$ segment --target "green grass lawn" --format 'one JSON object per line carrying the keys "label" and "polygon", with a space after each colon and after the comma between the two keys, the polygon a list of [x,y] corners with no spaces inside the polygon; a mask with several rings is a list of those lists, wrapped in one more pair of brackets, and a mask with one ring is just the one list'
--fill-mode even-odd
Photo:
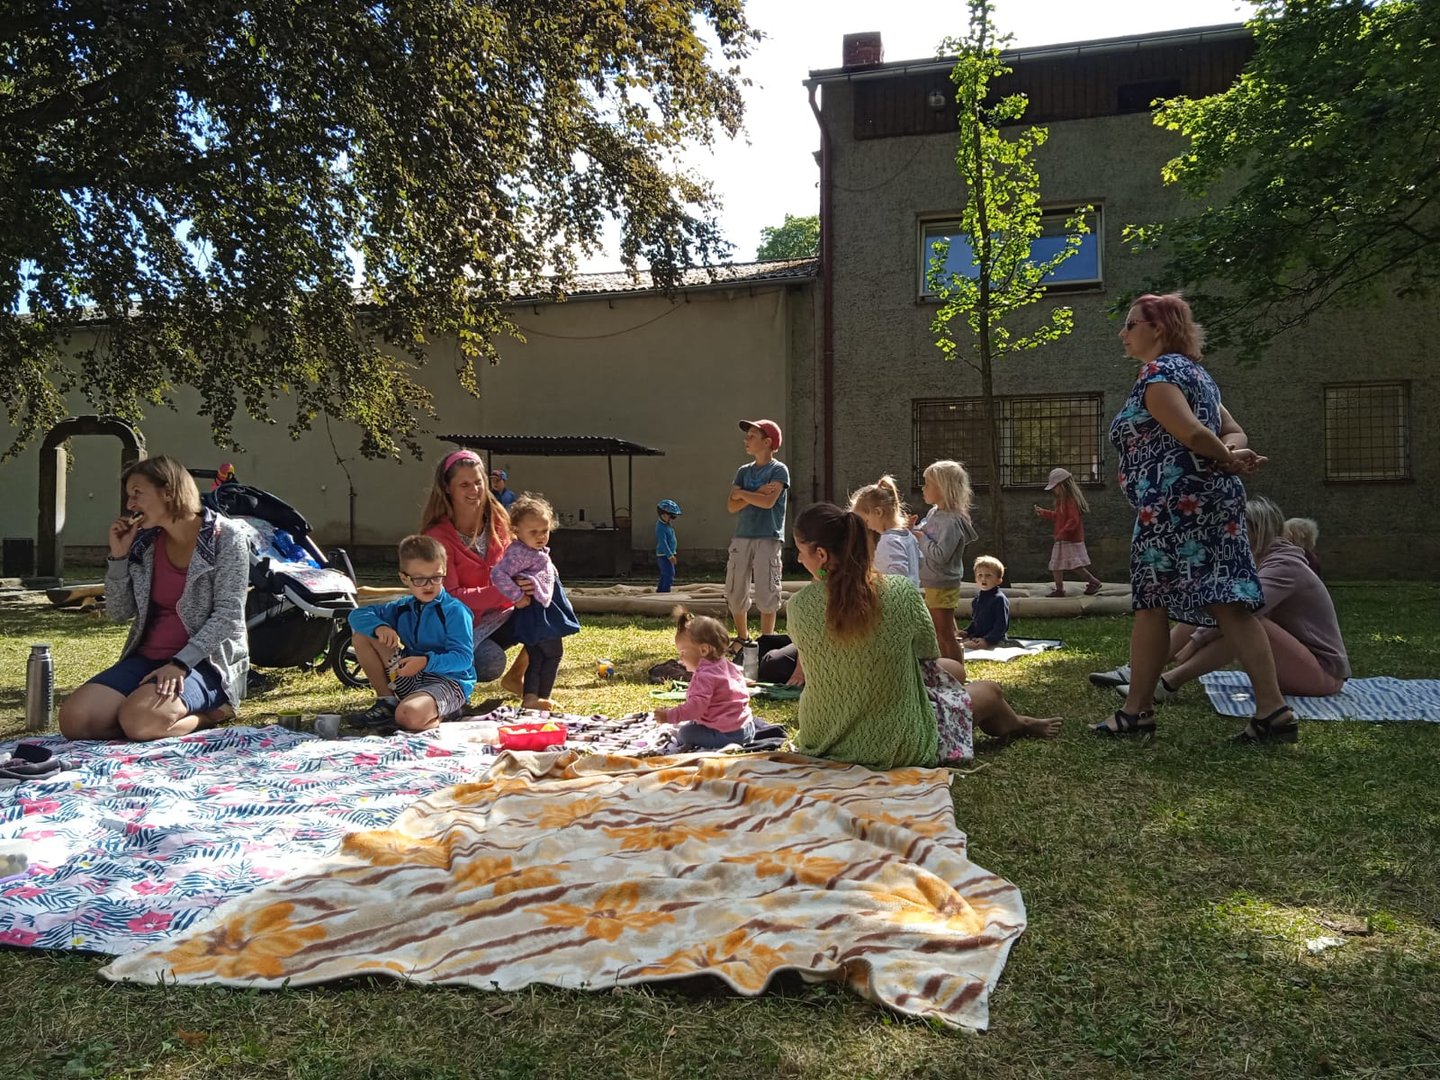
{"label": "green grass lawn", "polygon": [[[787,984],[763,999],[664,988],[587,993],[543,989],[502,995],[374,982],[272,993],[112,986],[96,977],[103,958],[0,950],[0,1014],[10,1018],[0,1045],[0,1077],[692,1077],[1266,1077],[1347,1076],[1409,1080],[1440,1075],[1440,730],[1428,725],[1304,724],[1299,747],[1242,750],[1223,741],[1238,725],[1209,711],[1197,686],[1160,713],[1160,736],[1149,744],[1100,742],[1082,730],[1116,703],[1086,683],[1085,673],[1125,659],[1127,619],[1024,620],[1021,633],[1065,638],[1068,649],[1004,665],[974,665],[973,675],[998,678],[1023,711],[1067,718],[1059,741],[985,748],[954,784],[956,809],[976,861],[1020,886],[1031,916],[992,1001],[992,1031],[977,1038],[894,1017],[840,989]],[[1440,585],[1385,585],[1335,588],[1357,675],[1435,676],[1440,646]],[[646,668],[671,654],[671,634],[662,622],[592,617],[567,654],[556,696],[574,711],[626,712],[647,705]],[[10,608],[0,610],[0,739],[20,734],[23,661],[30,640],[54,643],[61,687],[71,686],[115,656],[123,630],[89,616]],[[254,724],[283,712],[335,710],[365,704],[367,694],[342,691],[332,675],[293,673],[245,707]],[[1365,929],[1338,948],[1311,956],[1305,941],[1335,932],[1325,922]],[[603,655],[617,661],[620,679],[598,684],[592,662]],[[762,705],[763,716],[788,722],[793,705]]]}

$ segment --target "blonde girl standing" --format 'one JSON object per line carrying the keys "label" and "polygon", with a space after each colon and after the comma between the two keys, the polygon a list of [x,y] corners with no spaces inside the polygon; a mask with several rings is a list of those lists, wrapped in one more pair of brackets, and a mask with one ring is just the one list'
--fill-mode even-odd
{"label": "blonde girl standing", "polygon": [[968,474],[961,463],[951,460],[941,460],[931,464],[923,473],[922,496],[930,508],[924,519],[916,523],[912,520],[912,535],[917,542],[922,556],[919,578],[927,608],[934,623],[942,657],[963,663],[964,653],[959,641],[955,617],[963,575],[965,547],[978,537],[971,521],[972,489]]}
{"label": "blonde girl standing", "polygon": [[1053,491],[1054,509],[1049,509],[1036,504],[1034,508],[1036,516],[1054,521],[1052,555],[1049,564],[1054,580],[1054,588],[1046,595],[1050,597],[1065,597],[1064,572],[1079,571],[1087,580],[1085,595],[1092,595],[1100,591],[1103,583],[1089,570],[1090,560],[1084,541],[1084,513],[1088,512],[1088,503],[1070,471],[1059,466],[1051,471],[1045,491]]}
{"label": "blonde girl standing", "polygon": [[849,508],[861,518],[871,532],[877,534],[873,563],[876,572],[904,576],[919,588],[920,548],[908,526],[910,520],[894,479],[888,474],[852,494]]}

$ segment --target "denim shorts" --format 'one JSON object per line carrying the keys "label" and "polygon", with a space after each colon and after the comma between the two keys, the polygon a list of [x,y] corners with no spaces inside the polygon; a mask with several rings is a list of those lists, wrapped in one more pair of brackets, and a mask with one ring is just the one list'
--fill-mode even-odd
{"label": "denim shorts", "polygon": [[[215,667],[207,661],[203,661],[190,671],[184,679],[180,697],[190,714],[202,714],[225,704],[227,700],[219,673]],[[88,682],[108,687],[127,697],[136,691],[151,672],[169,663],[169,659],[151,659],[135,654],[93,676]]]}

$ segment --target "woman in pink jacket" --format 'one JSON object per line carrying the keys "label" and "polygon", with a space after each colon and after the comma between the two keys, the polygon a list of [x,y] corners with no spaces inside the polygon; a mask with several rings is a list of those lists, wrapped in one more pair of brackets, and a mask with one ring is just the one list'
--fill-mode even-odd
{"label": "woman in pink jacket", "polygon": [[[512,601],[491,584],[490,575],[512,539],[508,515],[489,490],[482,459],[471,450],[456,450],[438,463],[422,517],[421,531],[442,543],[447,555],[445,590],[469,608],[473,619],[474,653],[477,682],[491,682],[505,672],[506,650],[520,643],[506,629],[513,606]],[[512,693],[520,694],[527,657],[523,649],[501,685]],[[527,579],[519,585],[528,594],[534,587]]]}

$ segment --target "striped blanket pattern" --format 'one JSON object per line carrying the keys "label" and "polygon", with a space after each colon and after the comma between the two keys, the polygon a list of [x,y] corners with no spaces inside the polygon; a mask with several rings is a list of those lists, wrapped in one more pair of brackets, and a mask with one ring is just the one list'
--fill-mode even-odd
{"label": "striped blanket pattern", "polygon": [[713,975],[741,994],[756,995],[782,970],[843,982],[865,997],[907,1014],[980,1030],[987,1025],[989,995],[1026,920],[1017,888],[970,862],[954,814],[946,770],[910,769],[881,772],[788,754],[727,757],[692,755],[641,759],[566,753],[501,754],[487,779],[433,794],[417,803],[388,829],[349,835],[336,856],[235,900],[183,934],[113,961],[101,973],[113,980],[276,988],[374,974],[427,983],[509,991],[536,984],[595,989]]}
{"label": "striped blanket pattern", "polygon": [[327,742],[280,728],[226,727],[146,744],[68,742],[56,736],[24,740],[50,748],[74,768],[0,791],[0,840],[19,842],[31,862],[25,874],[0,882],[0,945],[119,954],[166,939],[190,926],[222,903],[334,852],[345,834],[386,826],[423,795],[479,777],[493,760],[482,747],[446,746],[425,735]]}
{"label": "striped blanket pattern", "polygon": [[[1286,700],[1298,718],[1310,720],[1353,720],[1377,722],[1418,721],[1440,723],[1440,680],[1402,679],[1384,676],[1348,680],[1339,694],[1326,697],[1287,696]],[[1205,674],[1200,679],[1212,705],[1221,716],[1248,717],[1254,715],[1254,699],[1249,678],[1243,671],[1223,670]]]}

